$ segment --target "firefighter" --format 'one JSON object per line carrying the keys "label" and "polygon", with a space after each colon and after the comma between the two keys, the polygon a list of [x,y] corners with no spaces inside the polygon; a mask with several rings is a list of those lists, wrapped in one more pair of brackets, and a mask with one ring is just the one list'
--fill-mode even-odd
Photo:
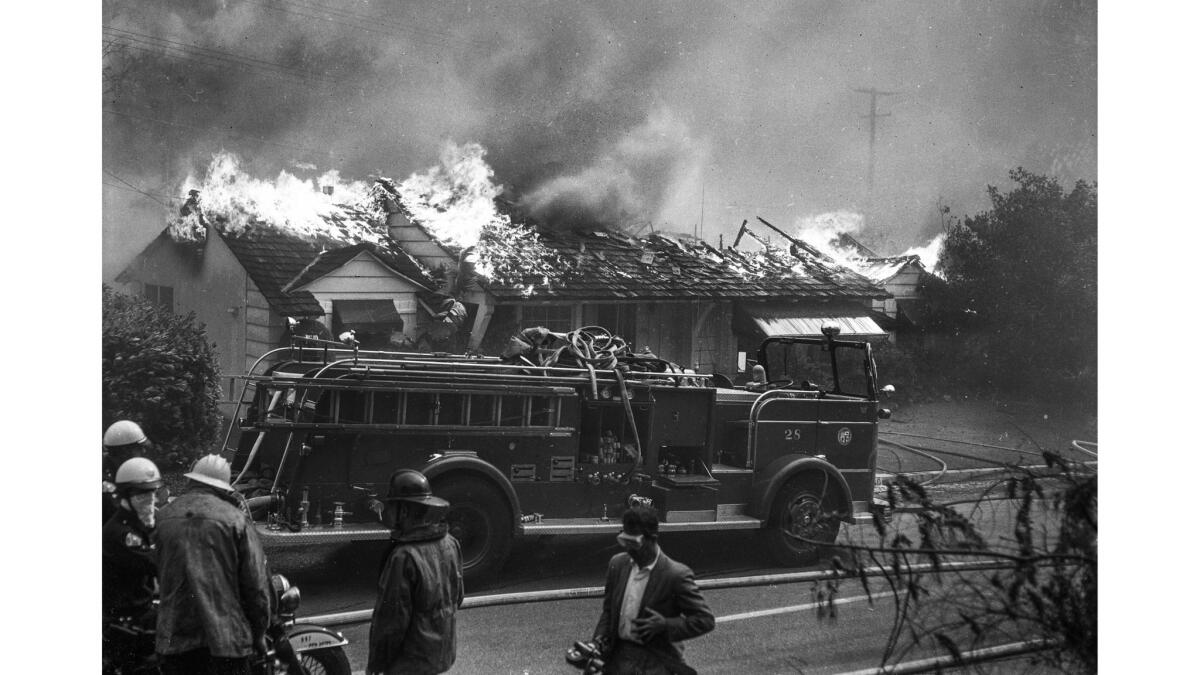
{"label": "firefighter", "polygon": [[759,364],[755,364],[752,369],[750,381],[744,386],[747,391],[765,391],[767,386],[766,372],[764,367]]}
{"label": "firefighter", "polygon": [[385,501],[384,522],[391,530],[392,547],[383,561],[378,583],[379,592],[370,627],[367,672],[373,674],[415,673],[430,674],[446,672],[454,664],[456,654],[455,613],[462,603],[464,593],[461,551],[458,541],[449,533],[445,518],[450,503],[433,495],[429,482],[423,474],[410,468],[393,472]]}
{"label": "firefighter", "polygon": [[143,456],[152,445],[138,423],[128,420],[119,420],[108,427],[103,436],[102,475],[102,522],[106,524],[116,511],[119,498],[116,493],[115,480],[115,473],[120,465],[130,458]]}
{"label": "firefighter", "polygon": [[[164,482],[154,462],[142,457],[134,457],[123,462],[116,471],[114,477],[118,502],[117,510],[104,526],[102,534],[102,613],[106,624],[127,618],[136,629],[151,630],[154,624],[153,602],[156,570],[152,538],[155,522],[155,495]],[[134,638],[117,639],[123,633],[108,634],[103,642],[104,659],[109,663],[130,663],[147,649],[139,646]]]}
{"label": "firefighter", "polygon": [[231,470],[228,462],[216,453],[199,458],[185,477],[189,479],[186,491],[161,511],[156,536],[161,594],[157,620],[156,650],[162,658],[162,670],[165,675],[201,672],[250,673],[252,655],[262,652],[270,615],[270,583],[265,555],[252,522],[241,508],[230,485]]}

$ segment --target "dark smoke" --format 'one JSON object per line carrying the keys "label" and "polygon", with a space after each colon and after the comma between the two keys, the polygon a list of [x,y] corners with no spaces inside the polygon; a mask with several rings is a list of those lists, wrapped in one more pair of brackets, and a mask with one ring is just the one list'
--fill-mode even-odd
{"label": "dark smoke", "polygon": [[[936,232],[938,200],[967,215],[985,207],[987,184],[1005,185],[1008,170],[1019,165],[1070,181],[1096,178],[1096,4],[1070,1],[881,3],[860,1],[792,2],[597,2],[550,0],[403,2],[376,0],[108,0],[104,5],[104,277],[110,278],[163,227],[188,171],[200,173],[216,150],[238,153],[247,172],[269,179],[283,169],[306,177],[337,168],[346,179],[385,175],[400,179],[435,164],[444,140],[481,143],[507,197],[544,221],[568,220],[576,228],[650,222],[658,228],[700,232],[712,242],[758,214],[789,229],[806,217],[837,210],[864,214],[863,239],[882,254],[925,243]],[[874,188],[867,183],[867,98],[853,89],[874,87],[896,93],[879,101]]]}

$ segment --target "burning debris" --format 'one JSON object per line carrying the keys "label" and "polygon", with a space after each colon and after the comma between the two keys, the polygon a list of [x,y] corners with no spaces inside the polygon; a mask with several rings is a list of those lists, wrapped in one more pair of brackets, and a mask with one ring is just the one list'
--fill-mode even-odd
{"label": "burning debris", "polygon": [[386,217],[369,184],[357,181],[342,182],[336,171],[328,172],[315,181],[307,181],[282,170],[273,182],[255,179],[243,171],[236,155],[223,151],[214,156],[202,180],[190,174],[183,185],[190,197],[178,216],[169,225],[169,231],[174,241],[194,243],[202,239],[205,224],[215,227],[223,234],[237,237],[256,227],[269,227],[308,240],[349,244],[365,242],[380,245],[386,240]]}
{"label": "burning debris", "polygon": [[541,243],[537,232],[496,211],[495,200],[503,188],[492,183],[493,170],[484,162],[485,149],[473,143],[462,146],[447,143],[439,165],[399,183],[380,177],[372,183],[342,180],[336,171],[330,171],[313,180],[304,180],[282,170],[273,182],[255,179],[242,170],[237,156],[223,151],[215,155],[202,180],[190,175],[182,187],[190,193],[188,201],[167,228],[175,242],[202,246],[207,226],[214,226],[225,236],[240,237],[257,228],[269,228],[329,247],[367,243],[389,250],[395,246],[388,235],[388,211],[399,211],[450,252],[461,256],[481,278],[507,284],[525,284],[531,293],[534,286],[554,284],[567,264]]}
{"label": "burning debris", "polygon": [[189,200],[168,228],[175,241],[202,245],[206,225],[215,227],[225,237],[239,238],[258,228],[269,228],[313,243],[323,250],[343,250],[350,245],[371,244],[385,253],[393,250],[414,262],[428,277],[439,277],[438,271],[422,268],[388,234],[390,216],[400,215],[459,261],[459,269],[442,275],[445,293],[457,294],[472,275],[496,295],[515,298],[584,296],[595,297],[732,297],[748,294],[757,298],[774,291],[831,294],[875,295],[879,288],[809,245],[784,234],[792,244],[785,249],[744,229],[745,235],[762,245],[752,252],[736,247],[717,249],[700,239],[656,233],[642,239],[614,229],[534,228],[496,209],[503,188],[495,183],[482,146],[473,142],[462,146],[447,143],[438,165],[398,183],[382,176],[371,183],[342,180],[334,170],[308,181],[282,170],[273,182],[248,177],[229,152],[216,155],[203,180],[188,179]]}
{"label": "burning debris", "polygon": [[845,211],[836,211],[803,218],[799,223],[797,237],[841,265],[851,268],[872,279],[881,280],[893,275],[897,268],[910,262],[914,255],[926,270],[934,270],[940,254],[945,235],[939,234],[922,247],[912,247],[898,256],[880,256],[854,237],[863,229],[863,214]]}

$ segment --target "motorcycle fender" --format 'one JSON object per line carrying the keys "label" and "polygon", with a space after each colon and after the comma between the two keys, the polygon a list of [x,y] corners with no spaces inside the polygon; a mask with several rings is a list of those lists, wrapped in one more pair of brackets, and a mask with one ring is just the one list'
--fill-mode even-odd
{"label": "motorcycle fender", "polygon": [[319,625],[299,623],[288,626],[287,631],[288,640],[295,652],[299,653],[348,645],[348,642],[341,633]]}

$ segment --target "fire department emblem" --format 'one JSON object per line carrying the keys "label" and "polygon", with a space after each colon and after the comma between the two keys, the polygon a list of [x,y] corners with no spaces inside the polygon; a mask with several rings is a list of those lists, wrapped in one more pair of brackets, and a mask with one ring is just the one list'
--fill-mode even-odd
{"label": "fire department emblem", "polygon": [[843,427],[837,432],[837,440],[840,445],[845,446],[851,442],[852,438],[852,434],[849,428]]}

